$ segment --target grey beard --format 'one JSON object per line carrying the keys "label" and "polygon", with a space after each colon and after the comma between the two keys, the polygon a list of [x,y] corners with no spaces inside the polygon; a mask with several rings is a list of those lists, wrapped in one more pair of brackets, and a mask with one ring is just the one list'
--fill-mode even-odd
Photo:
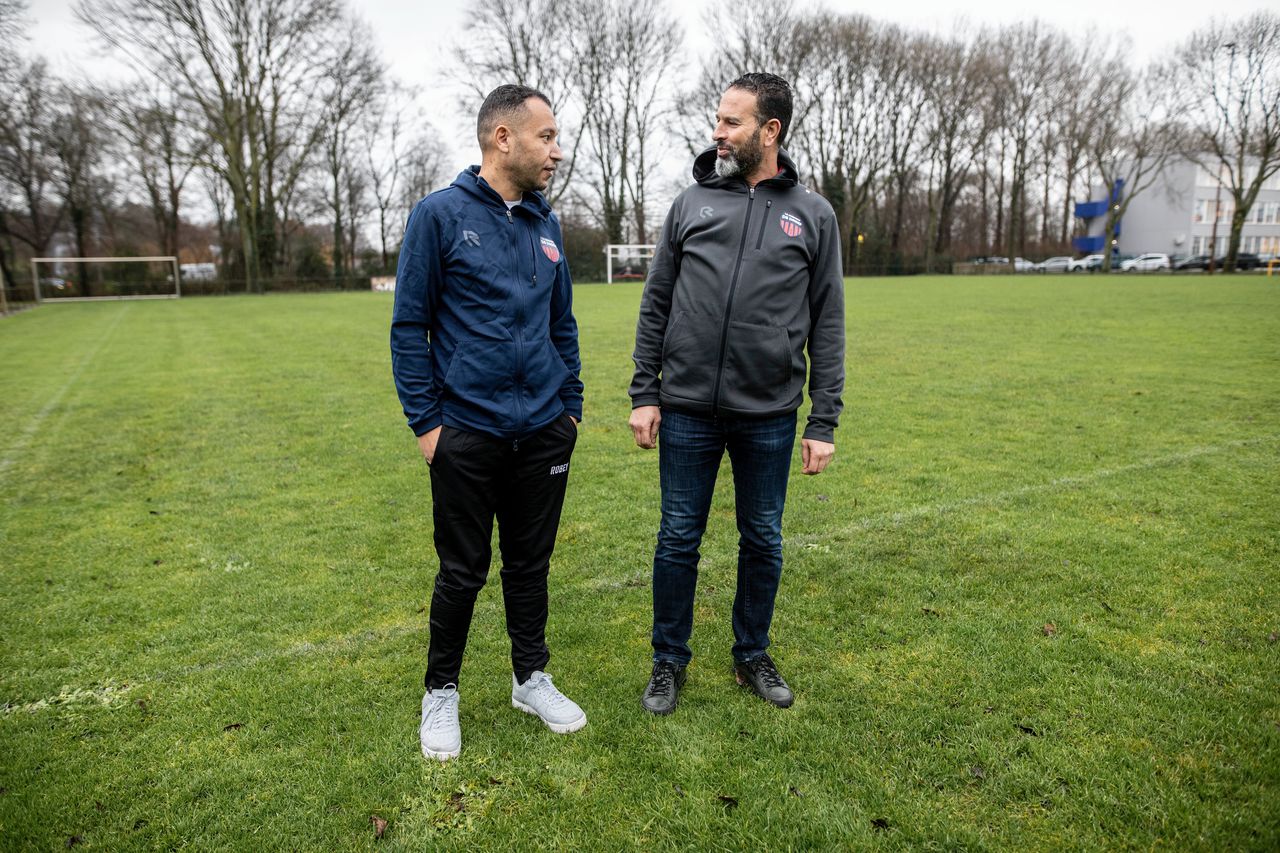
{"label": "grey beard", "polygon": [[725,157],[717,157],[715,164],[715,171],[718,176],[724,178],[731,178],[739,176],[742,172],[742,168],[735,154],[731,153]]}

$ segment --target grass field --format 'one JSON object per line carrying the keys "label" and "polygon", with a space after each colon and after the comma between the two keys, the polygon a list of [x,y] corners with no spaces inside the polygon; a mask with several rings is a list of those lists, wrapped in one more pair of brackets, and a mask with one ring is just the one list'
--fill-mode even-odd
{"label": "grass field", "polygon": [[552,576],[551,671],[591,719],[582,733],[560,738],[512,707],[498,578],[482,592],[462,675],[463,756],[444,766],[420,758],[416,732],[433,566],[427,477],[389,380],[386,295],[350,294],[47,306],[0,322],[0,849],[361,849],[899,848],[1276,850],[1280,836],[1280,284],[1260,279],[852,279],[848,286],[848,387],[835,464],[819,478],[793,477],[784,530],[786,566],[773,633],[775,658],[799,695],[794,708],[780,712],[734,686],[728,656],[735,553],[731,482],[723,476],[704,552],[689,683],[674,716],[652,719],[637,704],[648,674],[649,568],[657,521],[657,455],[635,449],[626,426],[629,359],[639,286],[581,286],[577,292],[588,399]]}

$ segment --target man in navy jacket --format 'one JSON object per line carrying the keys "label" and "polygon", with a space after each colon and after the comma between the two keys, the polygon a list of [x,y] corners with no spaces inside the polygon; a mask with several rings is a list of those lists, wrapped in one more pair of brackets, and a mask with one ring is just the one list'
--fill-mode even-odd
{"label": "man in navy jacket", "polygon": [[542,194],[561,159],[555,119],[547,96],[526,86],[504,85],[487,95],[477,118],[482,165],[464,170],[450,186],[421,200],[411,213],[400,253],[391,335],[392,370],[404,412],[430,470],[435,542],[439,563],[430,610],[430,641],[419,737],[424,755],[444,761],[459,755],[458,680],[476,596],[489,571],[493,520],[498,522],[506,621],[512,647],[512,706],[538,716],[556,733],[574,732],[587,724],[584,711],[555,688],[546,669],[547,577],[583,404],[577,326],[571,310],[571,282],[558,221]]}

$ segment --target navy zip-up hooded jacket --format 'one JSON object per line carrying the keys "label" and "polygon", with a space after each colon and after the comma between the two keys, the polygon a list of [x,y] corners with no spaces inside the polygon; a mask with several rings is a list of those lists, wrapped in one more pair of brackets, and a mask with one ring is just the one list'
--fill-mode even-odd
{"label": "navy zip-up hooded jacket", "polygon": [[449,186],[419,201],[410,215],[400,251],[390,340],[394,381],[411,430],[418,436],[443,425],[511,440],[531,435],[566,413],[581,420],[583,389],[576,322],[572,313],[571,282],[558,220],[541,194],[528,191],[511,211],[472,165]]}

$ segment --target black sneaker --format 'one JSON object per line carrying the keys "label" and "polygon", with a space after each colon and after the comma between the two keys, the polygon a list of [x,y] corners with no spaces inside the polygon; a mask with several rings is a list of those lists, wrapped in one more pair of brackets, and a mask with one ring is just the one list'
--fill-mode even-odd
{"label": "black sneaker", "polygon": [[658,715],[666,715],[674,711],[677,704],[679,691],[684,685],[686,678],[686,667],[670,661],[661,660],[654,663],[651,678],[640,701],[645,710]]}
{"label": "black sneaker", "polygon": [[768,654],[761,654],[760,656],[745,662],[735,662],[734,669],[738,685],[748,686],[757,694],[772,704],[780,708],[788,708],[793,704],[794,696],[791,690],[781,676]]}

